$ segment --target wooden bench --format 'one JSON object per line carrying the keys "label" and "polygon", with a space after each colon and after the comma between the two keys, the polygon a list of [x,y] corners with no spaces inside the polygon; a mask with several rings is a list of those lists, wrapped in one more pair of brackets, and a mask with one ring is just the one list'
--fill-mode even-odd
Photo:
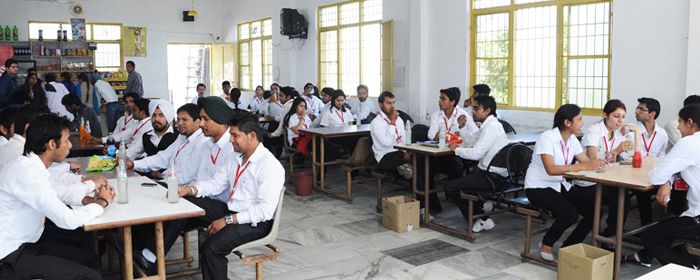
{"label": "wooden bench", "polygon": [[549,228],[545,228],[532,232],[532,218],[544,216],[546,211],[544,209],[540,209],[530,204],[529,200],[525,197],[518,197],[510,200],[510,202],[516,205],[516,212],[525,216],[526,220],[525,230],[524,247],[521,257],[523,262],[526,262],[530,260],[537,262],[556,269],[557,265],[556,262],[552,262],[542,259],[540,255],[531,253],[532,235],[538,234],[547,231]]}
{"label": "wooden bench", "polygon": [[[473,243],[476,238],[472,229],[475,218],[476,219],[502,213],[511,211],[515,209],[515,205],[510,202],[510,200],[506,200],[505,196],[509,194],[517,195],[522,189],[522,187],[513,186],[495,193],[477,195],[460,192],[460,197],[465,200],[467,200],[468,206],[467,225],[467,240]],[[483,214],[474,215],[474,204],[480,200],[486,200],[484,199],[495,201],[494,210]]]}

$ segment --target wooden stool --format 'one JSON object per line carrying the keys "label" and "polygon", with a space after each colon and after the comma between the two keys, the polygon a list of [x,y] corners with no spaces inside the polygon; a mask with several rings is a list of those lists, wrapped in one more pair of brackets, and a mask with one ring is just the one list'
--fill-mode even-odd
{"label": "wooden stool", "polygon": [[531,243],[532,235],[541,233],[546,231],[548,228],[541,229],[534,232],[532,230],[532,217],[539,217],[543,215],[544,211],[540,209],[536,210],[525,208],[528,207],[532,207],[527,197],[520,197],[510,200],[514,203],[520,204],[516,208],[516,212],[525,216],[526,220],[524,246],[523,252],[521,254],[521,258],[524,263],[530,260],[543,264],[556,269],[557,265],[555,262],[552,262],[542,259],[540,255],[533,255],[531,252]]}
{"label": "wooden stool", "polygon": [[269,253],[251,255],[253,256],[248,256],[239,251],[233,251],[241,260],[244,265],[255,264],[256,276],[256,280],[263,280],[263,263],[266,261],[274,261],[278,257],[280,253],[279,249],[275,246],[268,244],[269,245],[264,245],[273,251]]}

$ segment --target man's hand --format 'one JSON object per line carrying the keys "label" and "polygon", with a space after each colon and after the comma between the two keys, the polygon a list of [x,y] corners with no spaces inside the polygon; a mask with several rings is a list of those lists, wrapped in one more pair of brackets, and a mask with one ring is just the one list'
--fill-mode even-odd
{"label": "man's hand", "polygon": [[[134,162],[131,160],[127,158],[125,158],[125,163],[128,170],[133,170],[134,166]],[[119,157],[117,157],[115,168],[119,166]]]}
{"label": "man's hand", "polygon": [[397,120],[399,116],[398,111],[394,110],[389,116],[390,121],[393,123]]}
{"label": "man's hand", "polygon": [[76,173],[81,171],[81,165],[79,163],[73,162],[68,162],[70,167],[69,168],[71,171]]}
{"label": "man's hand", "polygon": [[108,186],[107,180],[105,177],[101,176],[86,176],[88,177],[83,177],[82,180],[83,182],[88,181],[93,181],[95,184],[96,192],[99,187]]}
{"label": "man's hand", "polygon": [[457,147],[459,147],[459,144],[454,142],[450,142],[452,143],[449,143],[449,147],[452,151],[456,150]]}
{"label": "man's hand", "polygon": [[104,199],[109,203],[111,204],[115,195],[114,189],[111,187],[107,185],[103,185],[96,189],[96,194],[95,199],[100,198]]}
{"label": "man's hand", "polygon": [[195,196],[196,194],[197,193],[193,193],[193,188],[196,188],[191,186],[190,186],[187,186],[183,187],[179,187],[178,190],[178,194],[180,197],[191,196]]}
{"label": "man's hand", "polygon": [[467,119],[466,115],[462,115],[458,118],[457,122],[458,120],[459,127],[460,129],[464,127],[466,125]]}
{"label": "man's hand", "polygon": [[404,152],[403,157],[404,160],[407,161],[411,160],[412,158],[412,153],[410,152]]}
{"label": "man's hand", "polygon": [[671,188],[669,184],[667,183],[666,183],[659,188],[657,192],[656,198],[659,204],[663,206],[667,206],[668,200],[669,202],[671,192]]}
{"label": "man's hand", "polygon": [[[213,221],[208,227],[207,230],[209,235],[211,236],[215,234],[219,231],[226,226],[225,217],[224,219],[223,217]],[[235,220],[235,215],[233,215],[233,216]]]}

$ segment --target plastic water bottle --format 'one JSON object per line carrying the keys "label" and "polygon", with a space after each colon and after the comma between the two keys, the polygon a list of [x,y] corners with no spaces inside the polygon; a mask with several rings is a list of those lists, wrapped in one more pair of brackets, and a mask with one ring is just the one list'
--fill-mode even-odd
{"label": "plastic water bottle", "polygon": [[[606,158],[607,156],[606,145],[603,139],[604,138],[601,138],[598,145],[596,154],[597,160],[607,160]],[[605,171],[605,167],[603,166],[596,171],[601,173]]]}
{"label": "plastic water bottle", "polygon": [[128,181],[126,169],[127,169],[126,164],[126,157],[125,146],[123,142],[120,145],[120,151],[118,175],[117,183],[118,183],[117,193],[118,203],[123,204],[128,203]]}
{"label": "plastic water bottle", "polygon": [[412,142],[412,132],[411,127],[412,129],[411,122],[407,120],[405,123],[405,134],[403,139],[404,139],[403,141],[405,145],[410,145]]}
{"label": "plastic water bottle", "polygon": [[169,203],[175,203],[179,201],[178,187],[179,187],[177,178],[176,177],[175,167],[174,160],[170,160],[170,166],[168,175],[166,179],[167,189],[167,199]]}
{"label": "plastic water bottle", "polygon": [[91,133],[91,129],[90,125],[89,120],[86,120],[85,129],[85,136],[86,140],[87,140],[91,139],[92,135]]}
{"label": "plastic water bottle", "polygon": [[111,132],[110,132],[107,139],[107,143],[106,144],[108,145],[107,150],[108,155],[112,157],[115,157],[116,155],[116,150],[115,141]]}
{"label": "plastic water bottle", "polygon": [[439,135],[439,139],[438,148],[441,149],[441,150],[446,148],[446,134],[444,129],[440,128]]}

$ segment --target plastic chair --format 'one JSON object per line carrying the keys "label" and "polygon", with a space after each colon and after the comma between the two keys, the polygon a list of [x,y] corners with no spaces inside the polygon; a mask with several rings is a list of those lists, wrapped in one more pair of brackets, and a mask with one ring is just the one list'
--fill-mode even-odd
{"label": "plastic chair", "polygon": [[502,124],[503,128],[506,133],[510,133],[517,134],[517,133],[513,127],[510,123],[502,119],[498,119],[498,121]]}
{"label": "plastic chair", "polygon": [[[279,256],[280,252],[278,248],[271,244],[276,241],[281,220],[281,216],[284,193],[286,188],[284,186],[280,192],[278,204],[275,213],[272,227],[269,233],[264,237],[260,239],[243,244],[233,249],[232,252],[238,256],[245,265],[255,264],[256,268],[256,279],[262,279],[263,275],[263,263],[266,261],[274,261]],[[259,254],[250,256],[243,254],[241,250],[263,246],[270,248],[273,252]]]}

